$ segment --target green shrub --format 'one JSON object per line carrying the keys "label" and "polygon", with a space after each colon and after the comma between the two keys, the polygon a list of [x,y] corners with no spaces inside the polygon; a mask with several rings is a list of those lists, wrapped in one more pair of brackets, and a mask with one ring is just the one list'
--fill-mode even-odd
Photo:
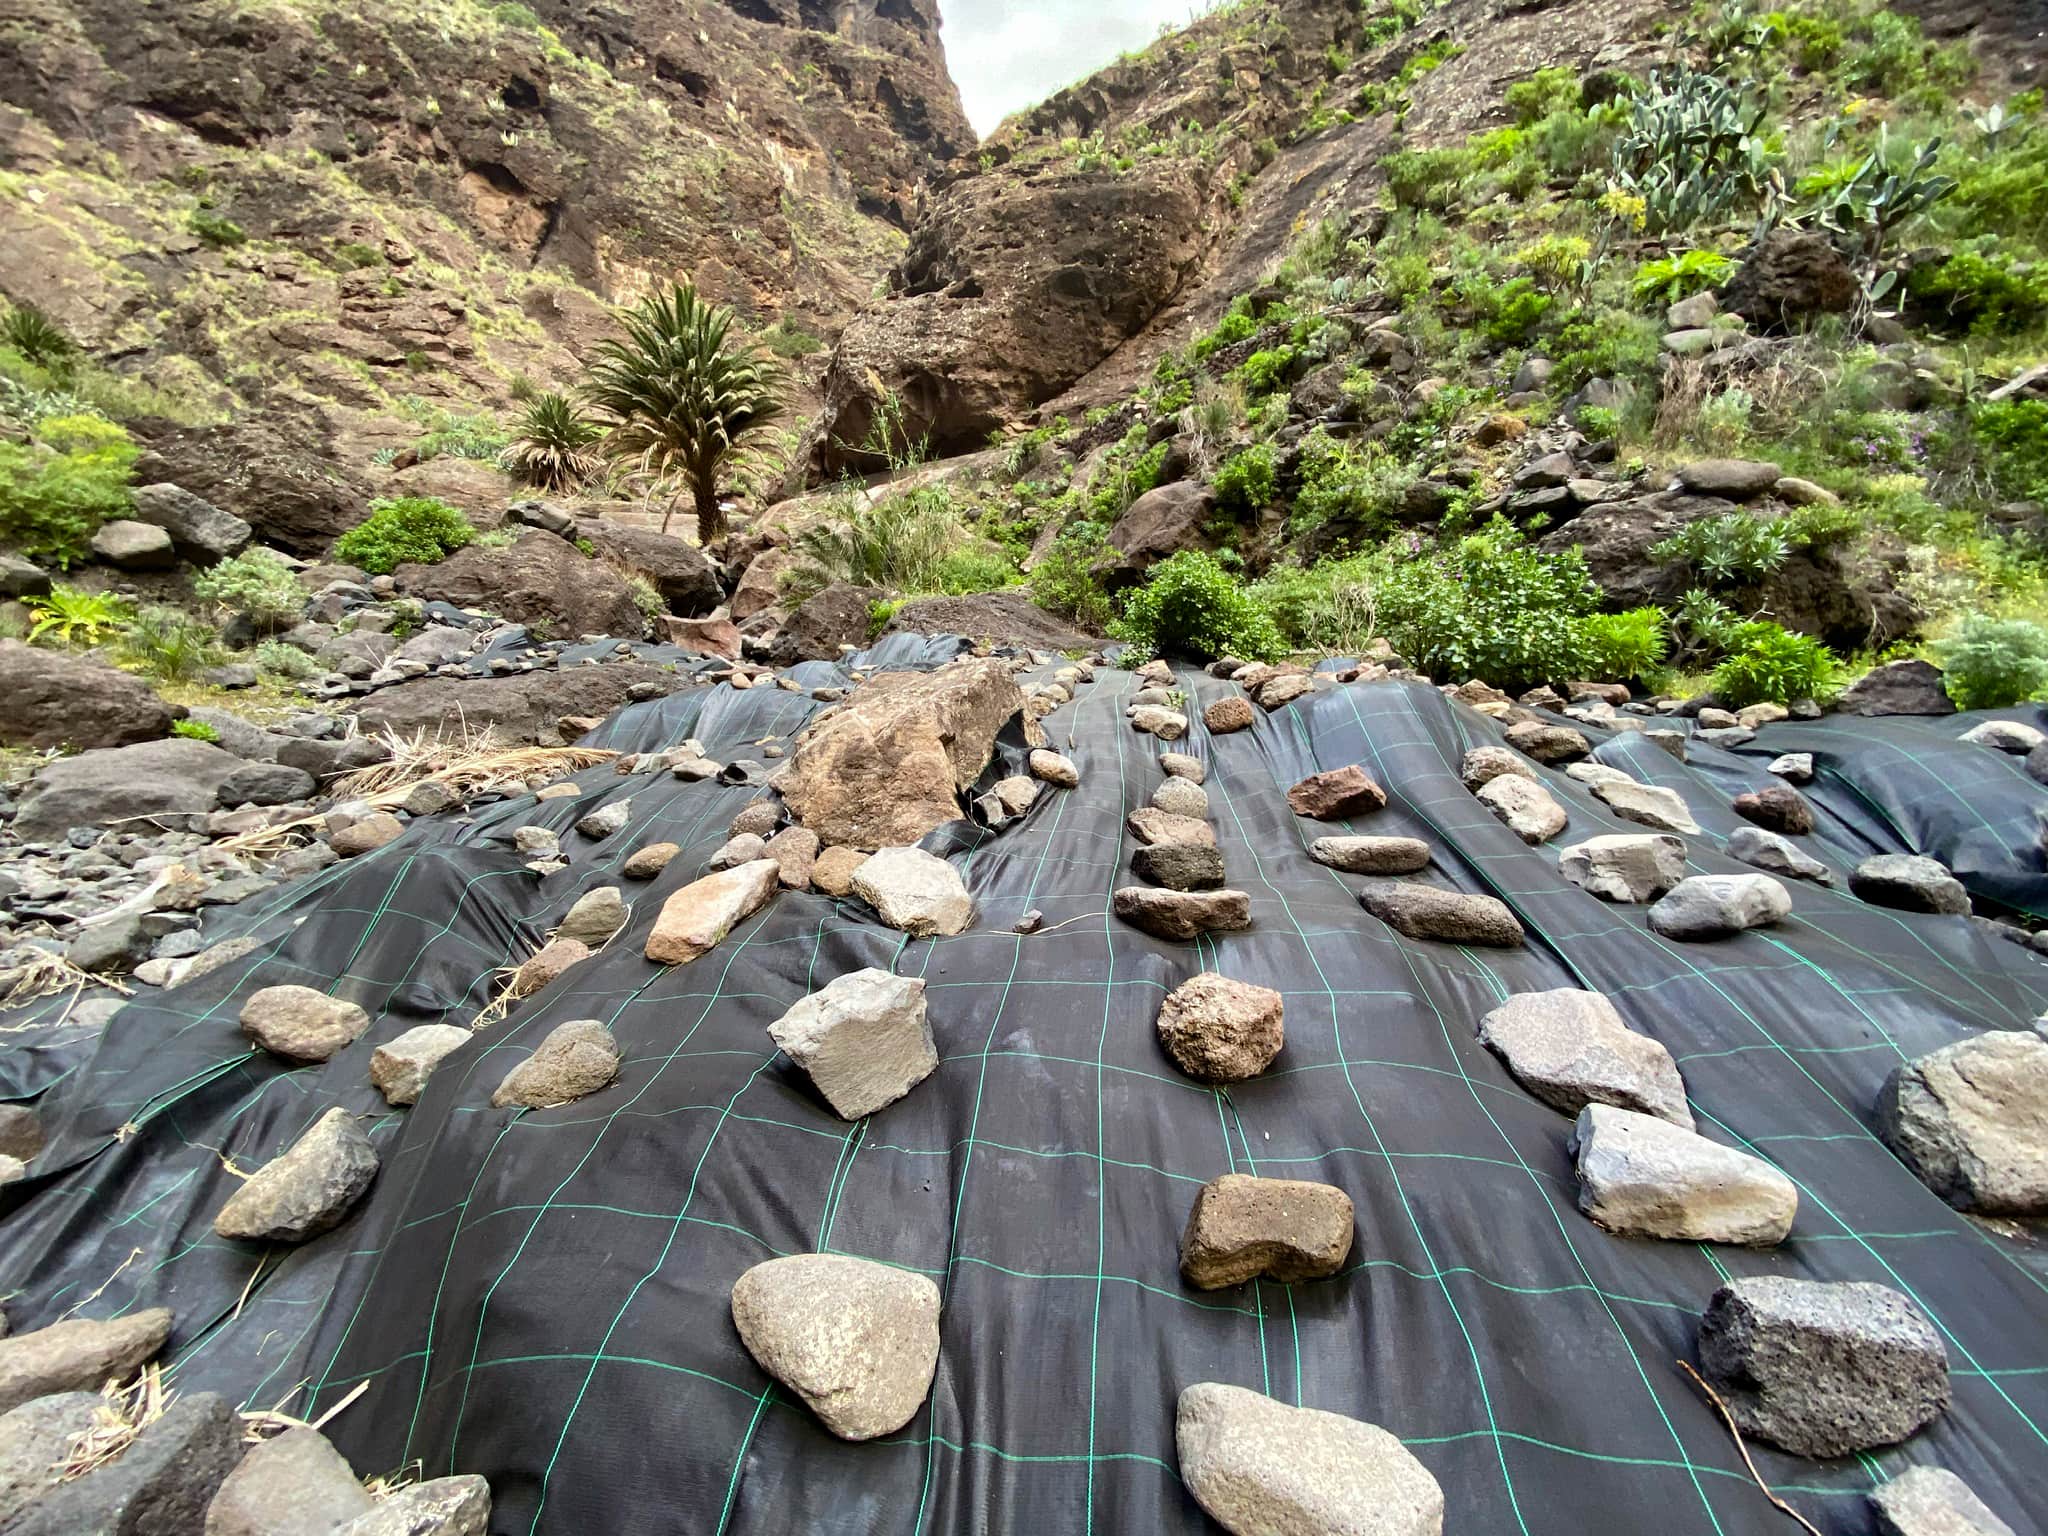
{"label": "green shrub", "polygon": [[938,592],[939,571],[946,559],[968,542],[970,536],[945,484],[932,484],[876,504],[849,500],[841,502],[832,517],[802,532],[793,546],[800,557],[820,570],[827,579],[915,592]]}
{"label": "green shrub", "polygon": [[824,349],[825,343],[814,334],[785,316],[761,334],[761,342],[772,354],[785,359],[796,359],[813,355]]}
{"label": "green shrub", "polygon": [[1242,384],[1247,396],[1253,398],[1273,392],[1285,386],[1289,370],[1294,366],[1298,353],[1292,345],[1253,352],[1234,372],[1233,376]]}
{"label": "green shrub", "polygon": [[1519,126],[1528,127],[1558,110],[1578,107],[1581,97],[1581,87],[1576,71],[1563,65],[1538,69],[1529,79],[1511,84],[1504,93],[1503,104]]}
{"label": "green shrub", "polygon": [[187,218],[187,225],[191,232],[205,243],[216,248],[233,248],[246,243],[248,236],[243,229],[232,221],[203,208],[194,210]]}
{"label": "green shrub", "polygon": [[1713,586],[1729,586],[1768,575],[1782,566],[1792,550],[1786,530],[1779,523],[1755,518],[1743,513],[1730,513],[1695,521],[1648,550],[1654,560],[1685,563]]}
{"label": "green shrub", "polygon": [[1241,514],[1255,513],[1269,503],[1273,494],[1276,474],[1273,452],[1269,445],[1260,442],[1235,453],[1218,470],[1212,482],[1220,507]]}
{"label": "green shrub", "polygon": [[[419,462],[427,462],[437,458],[458,458],[481,462],[496,462],[506,451],[509,437],[496,418],[487,414],[459,415],[408,397],[407,406],[426,429],[412,446]],[[578,419],[583,428],[582,444],[594,439],[596,432]]]}
{"label": "green shrub", "polygon": [[198,574],[193,581],[193,592],[201,601],[217,603],[264,626],[280,625],[295,620],[305,607],[305,594],[294,571],[275,550],[255,546]]}
{"label": "green shrub", "polygon": [[954,596],[967,595],[997,590],[1014,584],[1018,579],[1017,567],[1004,552],[990,545],[955,549],[942,558],[935,569],[934,584],[939,592]]}
{"label": "green shrub", "polygon": [[1980,404],[1970,418],[1977,440],[1982,445],[1996,489],[2010,499],[2048,502],[2048,400],[2010,400]]}
{"label": "green shrub", "polygon": [[1582,619],[1591,612],[1599,594],[1577,549],[1554,555],[1528,547],[1521,532],[1498,517],[1485,530],[1388,564],[1375,593],[1381,632],[1416,666],[1443,682],[1479,677],[1511,691],[1584,675],[1587,659]]}
{"label": "green shrub", "polygon": [[203,670],[217,664],[221,658],[215,628],[178,609],[156,604],[142,608],[118,639],[117,648],[124,661],[164,681],[188,681]]}
{"label": "green shrub", "polygon": [[1633,280],[1633,291],[1640,302],[1668,305],[1700,292],[1721,286],[1735,273],[1737,262],[1715,251],[1693,249],[1675,256],[1650,260],[1639,265]]}
{"label": "green shrub", "polygon": [[254,663],[264,673],[291,681],[303,681],[321,675],[322,669],[312,656],[285,641],[272,639],[259,642],[253,653]]}
{"label": "green shrub", "polygon": [[405,562],[435,563],[473,541],[477,532],[461,512],[434,498],[405,497],[373,501],[369,517],[337,539],[332,553],[336,559],[356,566],[371,574],[385,574]]}
{"label": "green shrub", "polygon": [[1110,626],[1111,635],[1151,654],[1180,654],[1200,661],[1228,654],[1252,660],[1272,660],[1286,654],[1286,642],[1270,614],[1263,610],[1213,556],[1195,551],[1183,551],[1152,567],[1144,586],[1131,593],[1120,616]]}
{"label": "green shrub", "polygon": [[1835,657],[1824,644],[1810,636],[1789,632],[1774,622],[1760,621],[1738,625],[1731,634],[1729,654],[1711,674],[1711,687],[1717,699],[1726,707],[1738,709],[1760,702],[1787,704],[1803,699],[1819,698],[1833,689],[1838,670]]}
{"label": "green shrub", "polygon": [[59,326],[39,309],[31,305],[17,304],[0,317],[0,344],[12,349],[37,367],[48,370],[61,370],[76,355],[77,347]]}
{"label": "green shrub", "polygon": [[1300,483],[1288,521],[1289,534],[1297,536],[1335,521],[1351,530],[1356,538],[1376,541],[1391,529],[1393,518],[1419,477],[1416,467],[1370,444],[1355,448],[1318,430],[1303,440],[1299,471]]}
{"label": "green shrub", "polygon": [[1102,629],[1109,621],[1113,610],[1094,568],[1105,547],[1106,530],[1100,524],[1084,520],[1065,527],[1029,575],[1033,599],[1037,606],[1091,629]]}
{"label": "green shrub", "polygon": [[1573,391],[1594,377],[1636,382],[1648,379],[1660,363],[1662,327],[1657,320],[1627,310],[1605,308],[1585,311],[1559,328],[1552,348],[1556,366],[1552,386]]}
{"label": "green shrub", "polygon": [[55,582],[47,594],[27,598],[24,603],[34,617],[26,639],[33,644],[47,639],[60,644],[97,644],[129,619],[129,604],[113,593],[86,591],[62,582]]}
{"label": "green shrub", "polygon": [[1400,207],[1442,212],[1448,210],[1457,199],[1458,192],[1476,167],[1471,151],[1461,148],[1439,148],[1423,150],[1402,150],[1386,156],[1380,162],[1390,192]]}
{"label": "green shrub", "polygon": [[217,744],[220,738],[217,728],[206,722],[187,718],[173,721],[171,727],[171,734],[175,737]]}
{"label": "green shrub", "polygon": [[1258,324],[1251,314],[1246,300],[1238,298],[1219,321],[1215,328],[1192,344],[1189,355],[1196,361],[1204,360],[1216,351],[1248,339],[1258,331]]}
{"label": "green shrub", "polygon": [[1905,286],[1917,316],[1951,330],[1987,337],[2022,332],[2048,318],[2048,263],[2021,261],[1987,244],[1958,249],[1941,261],[1914,267]]}
{"label": "green shrub", "polygon": [[1460,296],[1472,304],[1476,323],[1487,340],[1501,346],[1521,345],[1530,339],[1553,305],[1553,297],[1539,290],[1534,279],[1523,275],[1500,284],[1470,283],[1460,287]]}
{"label": "green shrub", "polygon": [[1639,681],[1650,677],[1666,657],[1669,616],[1660,608],[1649,606],[1618,613],[1603,613],[1586,616],[1581,625],[1587,665],[1596,680]]}
{"label": "green shrub", "polygon": [[129,478],[138,451],[124,430],[95,414],[47,417],[38,423],[31,443],[0,439],[0,542],[20,553],[66,567],[87,557],[92,536],[103,521],[125,515],[130,509]]}
{"label": "green shrub", "polygon": [[1959,707],[1966,710],[2003,708],[2048,695],[2048,626],[2025,620],[2003,620],[1980,614],[1964,618],[1949,638],[1935,648],[1945,672],[1946,691]]}
{"label": "green shrub", "polygon": [[1284,565],[1275,567],[1249,589],[1254,600],[1271,613],[1293,648],[1359,656],[1376,636],[1376,589],[1388,566],[1384,553],[1376,551],[1321,561],[1307,567]]}

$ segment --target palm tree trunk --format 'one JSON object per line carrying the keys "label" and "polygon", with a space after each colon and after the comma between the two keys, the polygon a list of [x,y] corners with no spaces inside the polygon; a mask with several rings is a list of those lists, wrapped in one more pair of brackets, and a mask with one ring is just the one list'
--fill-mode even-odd
{"label": "palm tree trunk", "polygon": [[714,480],[708,476],[696,482],[693,490],[700,546],[707,547],[726,538],[728,530],[726,515],[717,494]]}

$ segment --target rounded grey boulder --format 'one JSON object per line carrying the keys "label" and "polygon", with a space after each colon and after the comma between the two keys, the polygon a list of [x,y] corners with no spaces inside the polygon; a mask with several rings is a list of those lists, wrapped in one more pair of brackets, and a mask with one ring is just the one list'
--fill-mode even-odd
{"label": "rounded grey boulder", "polygon": [[1903,1441],[1948,1408],[1951,1393],[1945,1349],[1931,1321],[1909,1298],[1887,1286],[1858,1282],[1827,1283],[1780,1277],[1743,1278],[1714,1292],[1697,1334],[1699,1364],[1745,1432],[1803,1456],[1834,1457]]}
{"label": "rounded grey boulder", "polygon": [[1880,1137],[1927,1186],[1956,1208],[2000,1215],[2034,1215],[2048,1212],[2048,1039],[2029,1031],[2000,1029],[1952,1044],[1895,1068],[1881,1090],[1875,1110]]}
{"label": "rounded grey boulder", "polygon": [[941,1297],[937,1287],[924,1276],[865,1259],[840,1255],[810,1254],[774,1259],[747,1270],[732,1287],[731,1312],[743,1342],[761,1368],[801,1398],[831,1432],[847,1440],[865,1440],[893,1432],[909,1422],[928,1395],[938,1359]]}
{"label": "rounded grey boulder", "polygon": [[215,1217],[214,1230],[220,1237],[264,1241],[298,1242],[338,1225],[369,1187],[380,1167],[377,1153],[351,1114],[337,1107],[324,1114],[292,1147],[248,1178]]}

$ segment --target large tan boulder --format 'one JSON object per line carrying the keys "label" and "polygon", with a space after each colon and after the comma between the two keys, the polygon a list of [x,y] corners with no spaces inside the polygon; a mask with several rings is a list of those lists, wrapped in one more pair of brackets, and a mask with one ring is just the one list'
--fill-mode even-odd
{"label": "large tan boulder", "polygon": [[792,817],[828,844],[870,847],[914,845],[932,830],[963,815],[959,793],[973,783],[990,758],[997,735],[1023,709],[1024,699],[1006,663],[992,658],[963,658],[931,673],[885,673],[859,686],[846,702],[800,735],[779,788]]}

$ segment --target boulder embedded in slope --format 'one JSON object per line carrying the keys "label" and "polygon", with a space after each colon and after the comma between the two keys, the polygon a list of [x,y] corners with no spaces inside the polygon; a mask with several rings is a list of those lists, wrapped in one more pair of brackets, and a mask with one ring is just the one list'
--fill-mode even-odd
{"label": "boulder embedded in slope", "polygon": [[851,891],[872,907],[884,923],[916,937],[957,935],[973,925],[975,905],[957,869],[948,861],[917,847],[884,848],[862,862],[852,876]]}
{"label": "boulder embedded in slope", "polygon": [[13,830],[27,841],[56,841],[73,826],[101,826],[117,821],[138,823],[151,818],[179,818],[168,824],[178,826],[216,809],[219,785],[241,766],[240,760],[210,743],[175,737],[89,752],[51,762],[37,773],[22,798]]}
{"label": "boulder embedded in slope", "polygon": [[1658,1041],[1629,1029],[1610,1000],[1601,993],[1571,988],[1516,993],[1480,1019],[1477,1038],[1501,1059],[1515,1079],[1536,1098],[1568,1115],[1578,1115],[1588,1104],[1605,1104],[1647,1114],[1688,1130],[1694,1125],[1682,1079],[1668,1050]]}
{"label": "boulder embedded in slope", "polygon": [[1659,1118],[1604,1104],[1590,1104],[1578,1114],[1572,1138],[1581,1208],[1595,1223],[1621,1236],[1758,1246],[1776,1245],[1789,1234],[1797,1207],[1797,1190],[1789,1178],[1760,1159],[1734,1150]]}
{"label": "boulder embedded in slope", "polygon": [[1955,1207],[1988,1215],[2030,1216],[2048,1213],[2048,1039],[2031,1031],[1997,1030],[1960,1041],[1895,1067],[1881,1090],[1876,1109],[1878,1134],[1923,1183]]}
{"label": "boulder embedded in slope", "polygon": [[234,556],[248,544],[253,533],[249,523],[175,484],[161,483],[136,487],[131,494],[134,519],[163,529],[169,536],[179,557],[197,564],[208,564]]}
{"label": "boulder embedded in slope", "polygon": [[1943,670],[1929,662],[1918,658],[1895,661],[1877,666],[1849,686],[1836,701],[1836,709],[1843,714],[1869,717],[1899,715],[1922,716],[1943,716],[1956,713],[1956,706],[1946,691]]}
{"label": "boulder embedded in slope", "polygon": [[970,656],[929,673],[899,672],[874,676],[800,734],[778,786],[792,818],[830,844],[872,847],[909,845],[962,814],[959,795],[974,783],[990,759],[998,733],[1024,709],[1024,699],[1006,662]]}
{"label": "boulder embedded in slope", "polygon": [[401,563],[390,573],[400,591],[417,598],[490,613],[515,624],[548,626],[558,635],[573,637],[588,634],[638,639],[646,633],[646,620],[626,579],[606,561],[588,558],[566,539],[532,528],[507,547],[473,543],[434,563]]}
{"label": "boulder embedded in slope", "polygon": [[1181,1478],[1200,1506],[1231,1536],[1441,1536],[1444,1496],[1435,1479],[1395,1436],[1375,1425],[1333,1413],[1293,1406],[1231,1384],[1204,1382],[1183,1389],[1176,1406],[1176,1448]]}
{"label": "boulder embedded in slope", "polygon": [[1278,991],[1206,971],[1175,988],[1162,1002],[1156,1024],[1162,1044],[1181,1070],[1197,1080],[1216,1082],[1238,1081],[1254,1077],[1269,1066],[1284,1044],[1283,999]]}
{"label": "boulder embedded in slope", "polygon": [[84,751],[128,746],[165,737],[184,710],[165,703],[143,679],[90,658],[0,638],[0,733],[0,745]]}
{"label": "boulder embedded in slope", "polygon": [[1590,894],[1612,902],[1641,903],[1653,901],[1685,879],[1686,848],[1682,839],[1671,834],[1604,834],[1559,849],[1560,873]]}
{"label": "boulder embedded in slope", "polygon": [[924,981],[873,967],[842,975],[799,1001],[767,1028],[770,1038],[807,1076],[836,1113],[850,1122],[874,1113],[901,1098],[936,1069],[938,1057],[927,1013]]}
{"label": "boulder embedded in slope", "polygon": [[1261,1277],[1284,1283],[1324,1278],[1337,1273],[1351,1250],[1354,1226],[1353,1202],[1341,1189],[1322,1183],[1226,1174],[1203,1186],[1195,1199],[1180,1243],[1181,1272],[1189,1284],[1204,1291],[1227,1288]]}
{"label": "boulder embedded in slope", "polygon": [[354,1118],[342,1108],[328,1110],[293,1146],[249,1177],[221,1209],[213,1223],[216,1234],[224,1238],[274,1242],[299,1242],[337,1227],[370,1186],[379,1169],[378,1154]]}
{"label": "boulder embedded in slope", "polygon": [[1770,1276],[1741,1279],[1714,1292],[1697,1335],[1701,1372],[1724,1398],[1742,1431],[1800,1456],[1837,1457],[1900,1442],[1945,1411],[1951,1398],[1947,1359],[1940,1335],[1919,1306],[1891,1287],[1865,1282],[1824,1282]]}
{"label": "boulder embedded in slope", "polygon": [[743,1272],[731,1291],[731,1313],[743,1343],[763,1370],[792,1391],[832,1433],[850,1441],[868,1440],[900,1429],[915,1416],[929,1391],[938,1359],[941,1298],[937,1287],[925,1276],[860,1258],[827,1254],[804,1254],[770,1260]]}

